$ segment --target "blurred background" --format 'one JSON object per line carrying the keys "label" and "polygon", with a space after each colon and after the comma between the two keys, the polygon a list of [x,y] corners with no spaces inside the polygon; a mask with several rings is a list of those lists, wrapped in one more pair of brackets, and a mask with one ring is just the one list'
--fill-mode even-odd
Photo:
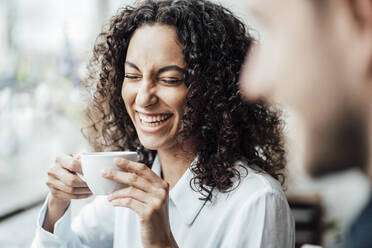
{"label": "blurred background", "polygon": [[[85,70],[96,36],[112,15],[116,13],[118,8],[135,2],[131,0],[0,0],[0,247],[29,247],[34,233],[37,214],[48,190],[45,184],[47,168],[51,165],[58,154],[65,153],[76,153],[90,149],[81,134],[80,129],[84,124],[84,105],[80,81],[85,75]],[[341,234],[364,203],[369,187],[365,178],[357,171],[350,171],[317,180],[310,179],[303,171],[301,157],[303,150],[300,144],[303,137],[301,124],[290,109],[285,109],[285,117],[287,123],[286,132],[289,153],[288,176],[286,185],[287,193],[297,224],[296,232],[298,243],[320,243],[326,247],[338,241]],[[259,39],[259,27],[250,21],[249,16],[243,13],[244,9],[232,0],[219,1],[256,30],[253,34]],[[74,202],[75,213],[85,202]]]}

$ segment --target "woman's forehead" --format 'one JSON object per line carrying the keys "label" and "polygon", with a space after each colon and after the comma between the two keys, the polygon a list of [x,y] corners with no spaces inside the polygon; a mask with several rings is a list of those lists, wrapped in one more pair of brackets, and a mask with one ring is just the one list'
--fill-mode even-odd
{"label": "woman's forehead", "polygon": [[184,63],[183,53],[182,52],[183,46],[178,42],[177,37],[176,29],[170,25],[156,24],[151,25],[145,25],[138,28],[134,33],[131,39],[128,47],[126,59],[140,67],[137,63],[146,64],[163,64],[161,65],[174,64],[183,67]]}

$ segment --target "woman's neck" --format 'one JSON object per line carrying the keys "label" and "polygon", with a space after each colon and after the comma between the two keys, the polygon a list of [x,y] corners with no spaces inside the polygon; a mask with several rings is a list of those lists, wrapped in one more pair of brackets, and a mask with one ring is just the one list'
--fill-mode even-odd
{"label": "woman's neck", "polygon": [[170,188],[173,188],[178,181],[189,167],[195,157],[195,153],[190,151],[186,151],[180,144],[170,149],[160,149],[156,152],[158,152],[159,159],[161,166],[162,175],[164,180],[169,183]]}

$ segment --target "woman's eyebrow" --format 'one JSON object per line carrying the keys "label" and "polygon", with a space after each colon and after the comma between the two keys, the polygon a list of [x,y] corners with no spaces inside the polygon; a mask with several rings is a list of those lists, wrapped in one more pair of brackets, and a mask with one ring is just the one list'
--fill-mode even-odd
{"label": "woman's eyebrow", "polygon": [[176,65],[171,65],[163,67],[158,70],[158,74],[160,74],[167,71],[174,70],[181,72],[183,75],[185,72],[186,71],[182,68]]}
{"label": "woman's eyebrow", "polygon": [[136,70],[140,72],[142,71],[133,63],[128,61],[127,62],[126,60],[125,65],[129,65],[127,66],[131,67]]}

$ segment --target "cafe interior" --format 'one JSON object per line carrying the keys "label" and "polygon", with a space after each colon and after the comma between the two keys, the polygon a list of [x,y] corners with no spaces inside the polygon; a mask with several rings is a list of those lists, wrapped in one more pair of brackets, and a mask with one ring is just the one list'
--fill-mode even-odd
{"label": "cafe interior", "polygon": [[[63,153],[70,154],[83,152],[89,150],[89,146],[81,133],[81,128],[84,124],[84,103],[81,99],[81,81],[86,74],[86,68],[95,38],[102,28],[119,8],[135,2],[131,0],[0,0],[0,198],[0,247],[29,247],[34,235],[37,216],[48,192],[45,182],[47,176],[46,171],[57,155]],[[282,113],[286,123],[285,132],[288,161],[286,172],[285,192],[296,224],[296,248],[308,244],[324,247],[329,247],[339,241],[342,235],[365,202],[370,189],[368,180],[357,170],[351,170],[315,179],[307,175],[302,166],[304,149],[301,141],[304,137],[302,123],[291,109],[285,108]],[[218,1],[229,8],[246,23],[251,26],[253,35],[260,38],[260,30],[236,1],[230,0]],[[80,209],[93,199],[89,198],[72,203],[73,214],[78,214]]]}

